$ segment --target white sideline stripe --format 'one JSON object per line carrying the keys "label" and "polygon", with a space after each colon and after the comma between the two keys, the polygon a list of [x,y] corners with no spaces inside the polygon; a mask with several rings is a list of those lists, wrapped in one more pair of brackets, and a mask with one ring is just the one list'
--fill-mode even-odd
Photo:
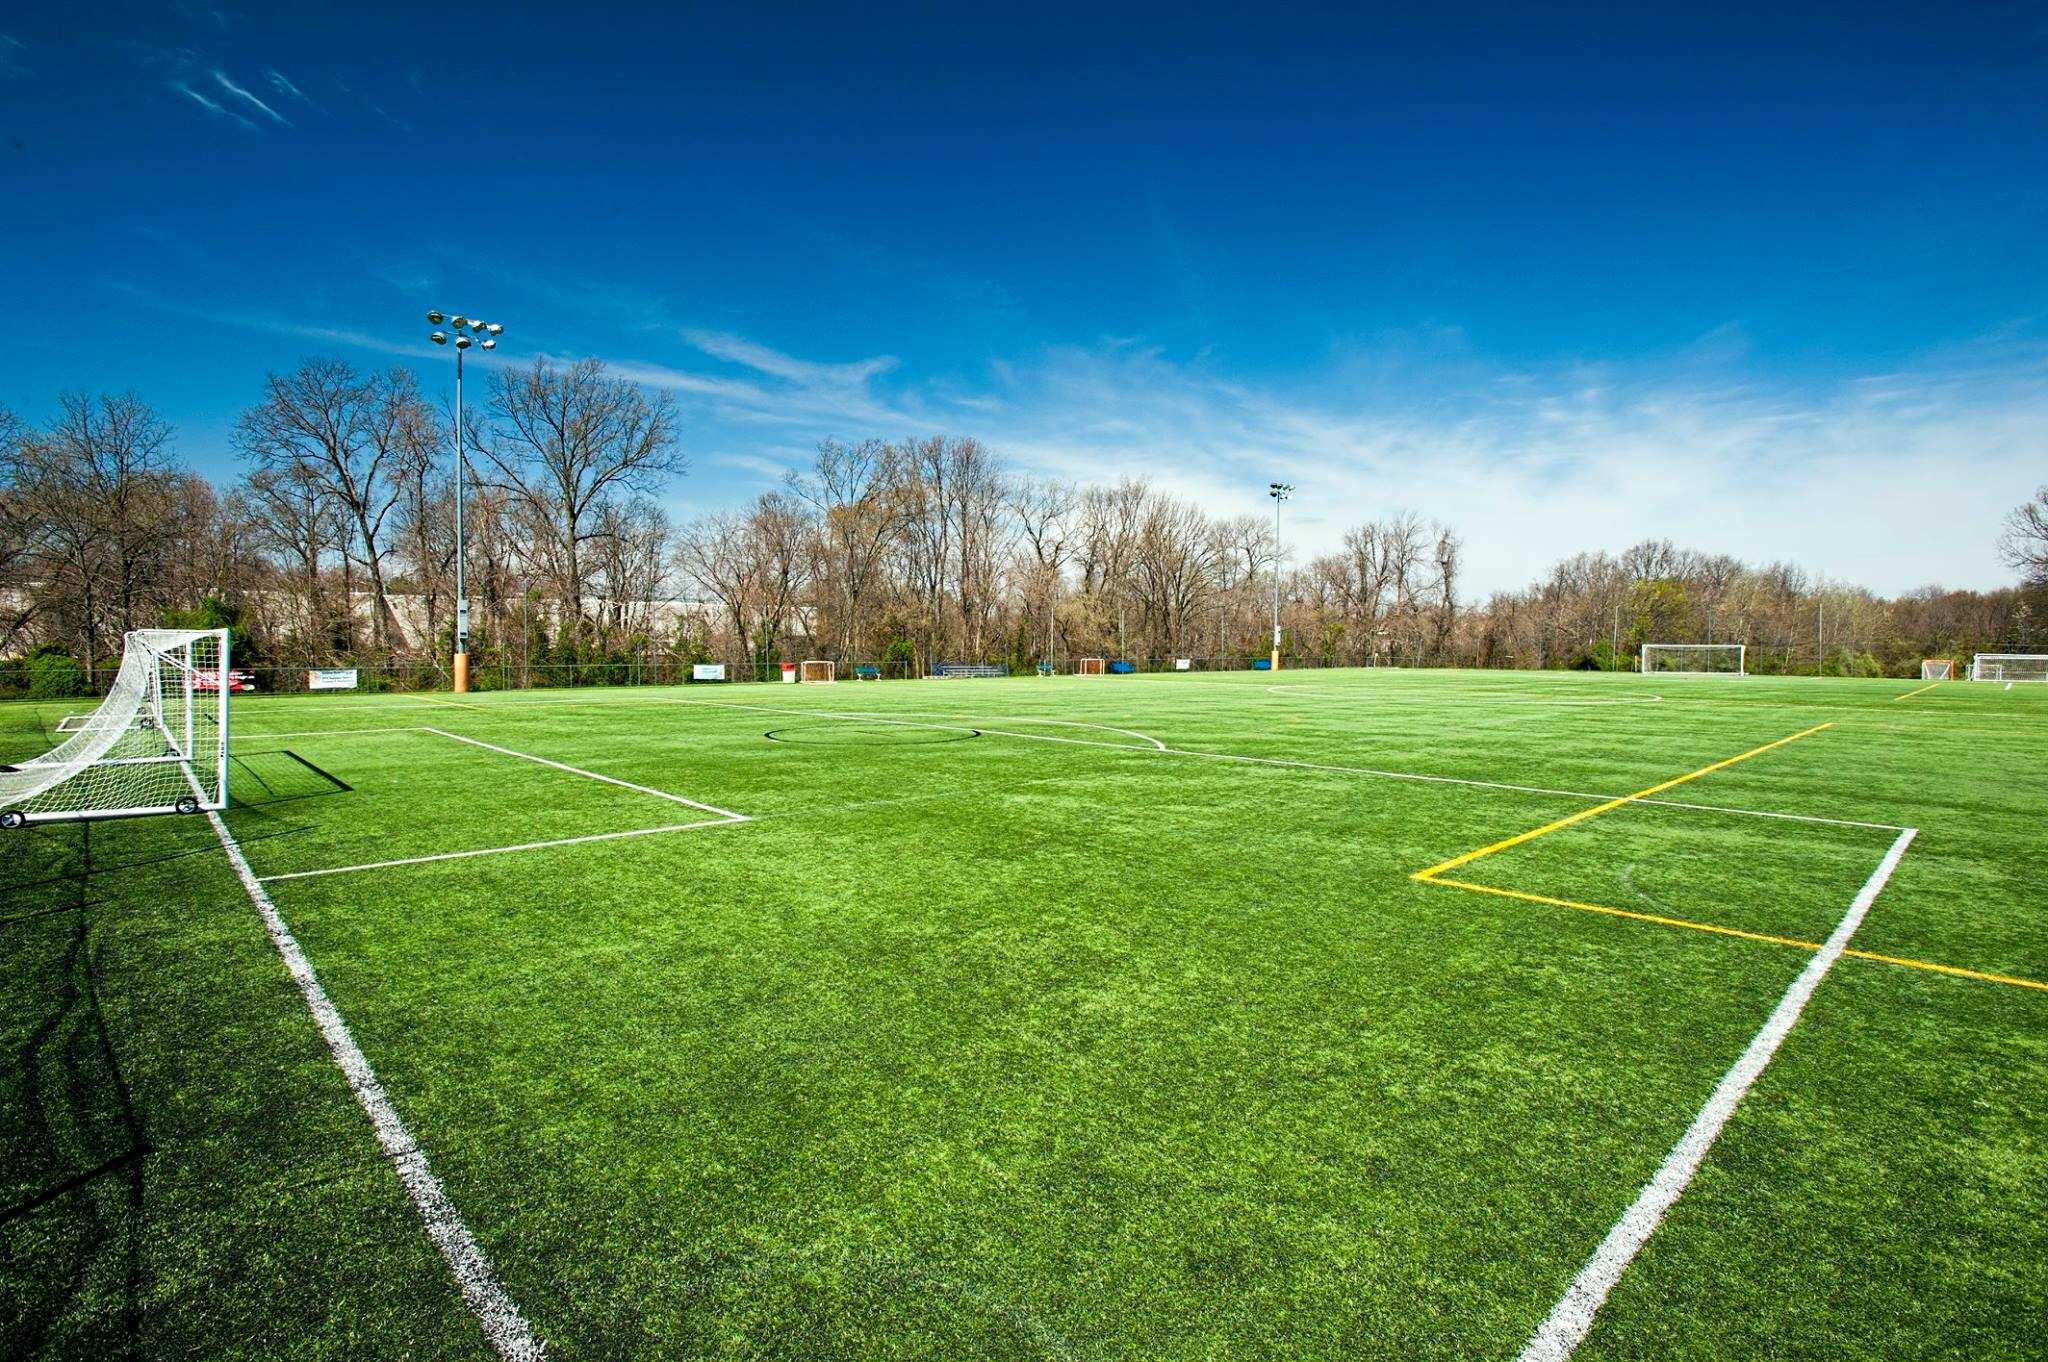
{"label": "white sideline stripe", "polygon": [[616,786],[713,813],[731,821],[746,821],[747,816],[682,796],[569,765],[546,758],[521,752],[430,726],[425,726],[423,731],[505,755],[521,759]]}
{"label": "white sideline stripe", "polygon": [[1840,957],[1917,834],[1917,828],[1903,828],[1823,946],[1789,986],[1769,1018],[1728,1071],[1637,1199],[1621,1216],[1519,1354],[1520,1362],[1565,1362],[1584,1341],[1608,1295],[1689,1184],[1736,1109],[1776,1053],[1819,986]]}
{"label": "white sideline stripe", "polygon": [[542,1362],[544,1349],[502,1284],[420,1149],[276,907],[259,882],[219,814],[209,811],[207,815],[228,857],[311,1012],[320,1031],[423,1220],[428,1233],[456,1279],[463,1296],[495,1351],[507,1362]]}
{"label": "white sideline stripe", "polygon": [[[1309,762],[1293,759],[1183,749],[1161,745],[1149,750],[1127,744],[979,727],[986,734],[1036,741],[1079,745],[1115,751],[1148,753],[1316,771],[1602,802],[1619,802],[1729,815],[1897,832],[1902,825],[1650,798],[1640,798],[1428,774]],[[666,703],[717,707],[805,717],[882,722],[917,728],[968,731],[969,724],[942,724],[892,718],[883,714],[809,710],[709,700],[674,698]]]}
{"label": "white sideline stripe", "polygon": [[259,882],[266,883],[511,853],[726,826],[754,820],[747,818],[720,818],[690,823],[617,831],[495,847],[465,850],[351,865],[275,874],[259,877]]}

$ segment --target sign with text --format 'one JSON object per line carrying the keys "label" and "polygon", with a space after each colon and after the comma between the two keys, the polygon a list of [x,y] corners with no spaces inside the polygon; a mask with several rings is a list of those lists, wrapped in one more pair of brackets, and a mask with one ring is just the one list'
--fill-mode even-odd
{"label": "sign with text", "polygon": [[692,668],[692,680],[721,682],[726,680],[726,665],[721,663],[695,663]]}
{"label": "sign with text", "polygon": [[313,669],[308,672],[308,691],[356,689],[358,685],[358,669]]}

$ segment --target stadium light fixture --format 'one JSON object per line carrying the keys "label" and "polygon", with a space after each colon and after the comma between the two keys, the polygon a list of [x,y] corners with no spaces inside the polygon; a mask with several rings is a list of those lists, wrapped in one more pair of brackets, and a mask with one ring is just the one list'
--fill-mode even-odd
{"label": "stadium light fixture", "polygon": [[[453,665],[453,689],[460,694],[469,690],[468,642],[469,616],[466,589],[465,532],[466,466],[463,448],[463,351],[477,343],[467,331],[487,337],[481,341],[481,349],[494,350],[504,326],[459,314],[446,316],[438,310],[430,310],[426,317],[436,328],[445,320],[455,333],[456,369],[455,406],[455,528],[456,618]],[[438,328],[429,337],[435,345],[447,345],[449,336]]]}
{"label": "stadium light fixture", "polygon": [[1281,667],[1281,571],[1280,504],[1290,498],[1295,489],[1293,485],[1275,481],[1269,484],[1269,493],[1274,503],[1274,592],[1272,638],[1271,669],[1277,672]]}

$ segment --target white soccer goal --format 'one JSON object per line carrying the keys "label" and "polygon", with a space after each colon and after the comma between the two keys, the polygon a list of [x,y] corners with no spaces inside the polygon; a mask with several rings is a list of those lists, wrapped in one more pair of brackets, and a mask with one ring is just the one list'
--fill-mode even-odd
{"label": "white soccer goal", "polygon": [[801,663],[799,680],[804,683],[830,683],[836,681],[836,664],[830,660],[806,660]]}
{"label": "white soccer goal", "polygon": [[1976,654],[1971,665],[1971,679],[1976,681],[2048,683],[2048,654]]}
{"label": "white soccer goal", "polygon": [[1929,658],[1922,661],[1920,679],[1924,682],[1948,681],[1954,679],[1954,660],[1946,658]]}
{"label": "white soccer goal", "polygon": [[1746,648],[1740,644],[1692,644],[1644,643],[1640,651],[1639,667],[1643,673],[1744,675]]}
{"label": "white soccer goal", "polygon": [[223,809],[228,803],[229,631],[138,630],[127,634],[120,668],[107,697],[62,743],[40,757],[0,769],[0,827],[17,828],[27,823]]}
{"label": "white soccer goal", "polygon": [[1102,658],[1084,658],[1076,660],[1072,674],[1079,676],[1101,676],[1106,674],[1106,660]]}

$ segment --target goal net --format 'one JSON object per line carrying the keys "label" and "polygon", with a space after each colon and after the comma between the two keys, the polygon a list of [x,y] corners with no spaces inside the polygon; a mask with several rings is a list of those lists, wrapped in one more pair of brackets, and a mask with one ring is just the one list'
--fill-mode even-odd
{"label": "goal net", "polygon": [[1078,676],[1100,676],[1106,674],[1106,660],[1102,658],[1083,658],[1077,660],[1074,666],[1074,674]]}
{"label": "goal net", "polygon": [[1977,681],[2028,682],[2048,682],[2048,654],[1976,654],[1971,665],[1971,679]]}
{"label": "goal net", "polygon": [[120,669],[106,698],[92,713],[77,720],[67,739],[42,756],[0,769],[0,827],[19,827],[26,823],[221,809],[227,805],[229,631],[140,630],[127,634]]}
{"label": "goal net", "polygon": [[1644,643],[1640,653],[1640,669],[1643,673],[1744,675],[1745,671],[1745,646],[1738,644],[1690,644]]}
{"label": "goal net", "polygon": [[806,660],[801,663],[799,680],[804,683],[825,682],[834,682],[836,678],[836,664],[830,660]]}
{"label": "goal net", "polygon": [[1929,658],[1922,661],[1920,678],[1923,682],[1946,681],[1954,679],[1954,660],[1945,658]]}

